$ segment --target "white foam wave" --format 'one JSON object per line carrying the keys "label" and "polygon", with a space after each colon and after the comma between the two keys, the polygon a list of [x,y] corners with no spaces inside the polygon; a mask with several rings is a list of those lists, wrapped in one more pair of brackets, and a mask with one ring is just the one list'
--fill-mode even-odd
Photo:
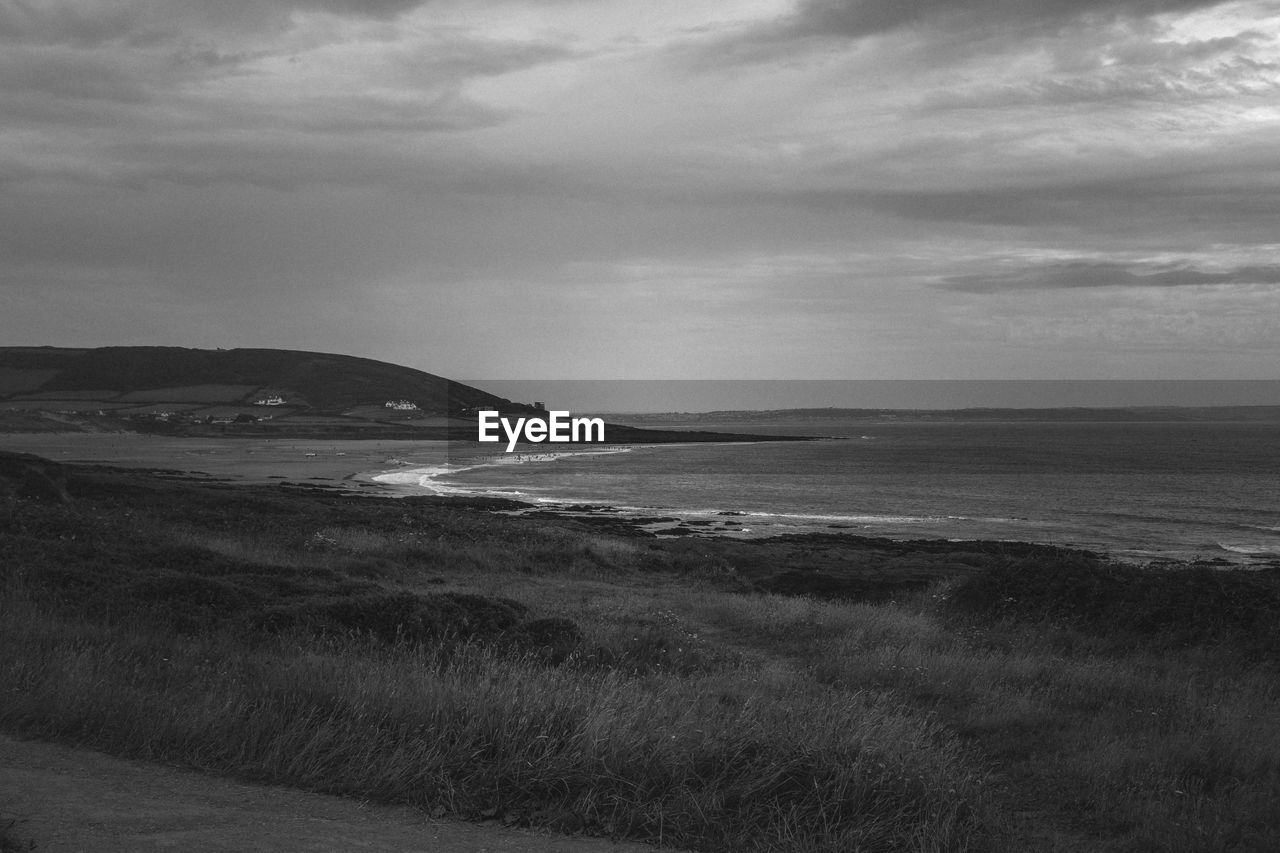
{"label": "white foam wave", "polygon": [[956,516],[942,516],[928,517],[901,515],[874,515],[870,514],[854,515],[825,514],[775,513],[755,511],[745,513],[749,517],[763,519],[784,519],[798,521],[821,522],[840,522],[854,524],[921,524],[938,523],[956,520],[968,520],[967,518]]}
{"label": "white foam wave", "polygon": [[1280,544],[1257,544],[1251,543],[1233,544],[1217,542],[1218,547],[1227,552],[1248,555],[1280,555]]}
{"label": "white foam wave", "polygon": [[438,495],[476,495],[510,497],[524,497],[526,493],[519,490],[471,486],[463,484],[441,482],[443,478],[448,478],[469,470],[505,465],[532,464],[555,461],[567,457],[624,453],[630,452],[633,448],[628,445],[603,449],[560,451],[531,451],[497,454],[469,464],[461,465],[450,464],[419,466],[378,473],[369,478],[374,481],[390,485],[415,486]]}
{"label": "white foam wave", "polygon": [[405,469],[377,474],[371,477],[374,481],[390,484],[418,484],[423,480],[428,480],[449,473],[448,465]]}

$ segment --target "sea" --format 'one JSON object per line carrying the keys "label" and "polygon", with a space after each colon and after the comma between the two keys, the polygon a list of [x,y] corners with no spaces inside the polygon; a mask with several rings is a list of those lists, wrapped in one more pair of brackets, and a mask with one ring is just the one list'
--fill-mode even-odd
{"label": "sea", "polygon": [[1012,540],[1084,548],[1134,562],[1215,561],[1244,566],[1280,565],[1280,422],[981,422],[827,421],[815,423],[686,424],[691,428],[811,436],[812,441],[580,447],[565,451],[550,445],[521,445],[513,454],[455,451],[446,462],[419,466],[408,460],[374,479],[423,493],[503,496],[543,506],[607,505],[623,515],[717,522],[720,536],[755,537],[804,532],[842,533],[903,539]]}

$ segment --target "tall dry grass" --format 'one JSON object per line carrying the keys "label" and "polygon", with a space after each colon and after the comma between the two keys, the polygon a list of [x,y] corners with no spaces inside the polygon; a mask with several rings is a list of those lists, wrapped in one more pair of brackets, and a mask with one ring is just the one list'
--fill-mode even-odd
{"label": "tall dry grass", "polygon": [[445,651],[423,645],[386,647],[359,640],[285,636],[247,644],[243,637],[214,633],[179,640],[165,633],[66,619],[12,600],[0,609],[0,645],[21,652],[1,657],[0,681],[12,686],[0,699],[0,725],[13,731],[82,743],[120,754],[182,762],[205,769],[468,815],[603,833],[707,850],[963,850],[976,844],[983,778],[941,726],[885,695],[829,689],[802,678],[757,682],[753,672],[730,668],[688,675],[657,669],[635,678],[615,669],[569,665],[550,667],[475,643]]}
{"label": "tall dry grass", "polygon": [[766,597],[746,601],[727,597],[701,606],[702,613],[718,623],[748,631],[756,624],[762,643],[794,649],[815,681],[845,691],[870,691],[899,698],[981,750],[1007,787],[1006,813],[1022,813],[1022,826],[1011,820],[1003,830],[1009,850],[1018,850],[1036,822],[1055,831],[1036,840],[1048,849],[1211,851],[1280,849],[1280,681],[1271,669],[1249,665],[1222,648],[1161,651],[1140,646],[1121,651],[1060,626],[1003,622],[957,627],[929,609],[879,605],[842,605]]}
{"label": "tall dry grass", "polygon": [[[749,586],[711,542],[666,550],[638,540],[431,506],[200,489],[135,482],[102,475],[72,508],[11,504],[0,524],[0,728],[223,772],[427,808],[442,813],[652,840],[701,850],[872,851],[1273,851],[1280,843],[1280,686],[1264,643],[1232,643],[1269,612],[1250,580],[1223,581],[1203,571],[1174,586],[1071,559],[1020,568],[998,554],[956,603],[957,583],[883,604],[823,602],[796,596],[735,592]],[[1107,592],[1114,588],[1144,616],[1132,632]],[[1193,632],[1168,629],[1197,603]]]}

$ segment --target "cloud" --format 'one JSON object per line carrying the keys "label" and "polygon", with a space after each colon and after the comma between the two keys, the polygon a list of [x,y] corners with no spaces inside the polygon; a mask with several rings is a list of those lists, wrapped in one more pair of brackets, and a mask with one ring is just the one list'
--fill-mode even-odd
{"label": "cloud", "polygon": [[109,101],[128,104],[138,103],[146,100],[148,89],[146,82],[129,63],[83,51],[49,48],[38,50],[13,48],[0,52],[0,97],[30,96],[46,101],[53,99],[64,101]]}
{"label": "cloud", "polygon": [[967,25],[997,23],[1003,26],[1025,21],[1050,28],[1062,22],[1085,17],[1104,20],[1128,17],[1135,18],[1221,5],[1225,0],[920,0],[911,3],[898,0],[807,0],[799,8],[789,25],[794,31],[804,34],[828,34],[854,38],[859,38],[900,28],[938,22]]}
{"label": "cloud", "polygon": [[1006,41],[1016,34],[1022,37],[1055,34],[1074,24],[1087,23],[1091,28],[1103,27],[1120,20],[1139,20],[1162,14],[1193,11],[1222,5],[1229,0],[913,0],[803,0],[793,12],[766,22],[748,25],[721,41],[706,53],[707,64],[715,64],[718,55],[721,62],[767,61],[795,51],[803,51],[903,31],[932,31],[947,43],[993,38]]}
{"label": "cloud", "polygon": [[139,2],[104,4],[63,2],[37,3],[7,0],[0,4],[0,42],[46,45],[61,44],[82,47],[91,47],[123,38],[137,30],[145,18],[146,6]]}
{"label": "cloud", "polygon": [[[546,348],[536,369],[552,373],[578,363],[624,370],[644,370],[647,341],[663,338],[671,371],[882,372],[985,374],[1021,369],[1027,350],[990,344],[985,327],[957,328],[953,317],[1004,318],[1013,330],[1068,317],[1085,329],[1092,314],[1072,305],[1113,306],[1117,320],[1166,297],[1217,330],[1239,320],[1246,307],[1275,305],[1275,210],[1280,208],[1280,162],[1276,156],[1280,31],[1273,5],[1140,2],[818,2],[814,0],[655,0],[642,17],[627,0],[443,0],[361,3],[356,0],[0,0],[0,286],[27,294],[0,316],[0,331],[36,342],[75,343],[100,313],[126,331],[136,303],[175,305],[172,332],[158,310],[136,336],[261,344],[287,324],[293,346],[382,347],[390,328],[400,347],[371,355],[486,352],[497,374],[523,349]],[[780,62],[735,62],[737,49]],[[693,74],[687,60],[697,52],[708,58]]]}
{"label": "cloud", "polygon": [[[476,171],[467,152],[422,144],[421,139],[497,127],[517,114],[517,108],[490,104],[470,91],[474,83],[574,57],[567,45],[551,36],[522,38],[424,19],[409,23],[384,21],[421,3],[320,0],[213,4],[141,0],[120,4],[61,2],[41,6],[0,1],[0,112],[23,127],[0,147],[0,182],[51,181],[139,188],[155,182],[201,185],[236,182],[286,189],[315,182],[387,184],[439,183],[444,172],[468,181]],[[318,15],[290,15],[295,10],[325,13]]]}
{"label": "cloud", "polygon": [[507,41],[489,38],[455,36],[434,38],[415,45],[412,51],[401,58],[402,62],[416,70],[447,71],[456,76],[500,75],[574,57],[575,52],[561,44],[549,41]]}
{"label": "cloud", "polygon": [[287,28],[289,15],[294,12],[322,12],[345,17],[381,20],[389,20],[425,4],[430,0],[219,0],[215,4],[204,0],[118,0],[104,3],[97,0],[5,0],[0,6],[0,42],[93,47],[115,42],[142,45],[160,38],[175,38],[193,30],[252,31],[268,26],[271,32]]}
{"label": "cloud", "polygon": [[1018,353],[1023,375],[1061,375],[1069,364],[1067,375],[1117,378],[1124,376],[1221,379],[1273,376],[1276,360],[1280,355],[1280,288],[1269,286],[1137,287],[1021,290],[978,300],[967,294],[940,292],[938,298],[951,300],[949,318],[972,339],[982,340],[988,351],[997,349],[996,343]]}
{"label": "cloud", "polygon": [[[1257,62],[1241,56],[1228,56],[1206,69],[1178,67],[1177,58],[1200,59],[1203,55],[1189,49],[1183,54],[1171,52],[1165,55],[1168,64],[1151,67],[1114,66],[1084,74],[1061,75],[1049,74],[1013,81],[991,81],[934,91],[924,96],[919,105],[921,113],[951,110],[1006,110],[1019,107],[1052,108],[1089,104],[1106,105],[1144,101],[1167,105],[1210,101],[1215,99],[1275,95],[1280,89],[1280,64]],[[1225,52],[1243,45],[1239,39],[1223,39],[1219,49]]]}
{"label": "cloud", "polygon": [[380,18],[391,18],[425,4],[429,0],[287,0],[286,5],[294,8],[326,11],[334,14]]}
{"label": "cloud", "polygon": [[806,194],[829,206],[842,202],[916,222],[975,227],[996,226],[1016,232],[1071,228],[1078,240],[1086,235],[1111,239],[1149,235],[1163,241],[1195,240],[1199,244],[1214,242],[1272,242],[1275,228],[1267,224],[1268,212],[1280,209],[1280,182],[1266,176],[1264,163],[1247,151],[1238,151],[1239,162],[1232,163],[1229,149],[1226,154],[1190,160],[1185,169],[1164,174],[1126,175],[1124,162],[1105,169],[1115,175],[1104,179],[1069,181],[1065,176],[1074,164],[1067,162],[1058,167],[1062,175],[1027,175],[1021,186],[959,188],[954,190],[902,189]]}
{"label": "cloud", "polygon": [[947,276],[941,278],[939,285],[950,290],[982,294],[990,294],[1020,290],[1053,290],[1120,287],[1163,288],[1214,285],[1280,285],[1280,265],[1248,265],[1225,269],[1204,269],[1182,264],[1152,267],[1105,261],[1076,260],[1025,266],[1010,270]]}

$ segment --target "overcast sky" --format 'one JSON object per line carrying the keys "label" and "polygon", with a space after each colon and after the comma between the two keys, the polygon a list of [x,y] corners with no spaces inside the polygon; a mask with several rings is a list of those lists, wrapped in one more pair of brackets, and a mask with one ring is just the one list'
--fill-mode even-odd
{"label": "overcast sky", "polygon": [[1275,378],[1280,342],[1280,3],[1185,0],[523,0],[475,2],[392,0],[0,0],[0,344],[272,346],[364,355],[461,378]]}

